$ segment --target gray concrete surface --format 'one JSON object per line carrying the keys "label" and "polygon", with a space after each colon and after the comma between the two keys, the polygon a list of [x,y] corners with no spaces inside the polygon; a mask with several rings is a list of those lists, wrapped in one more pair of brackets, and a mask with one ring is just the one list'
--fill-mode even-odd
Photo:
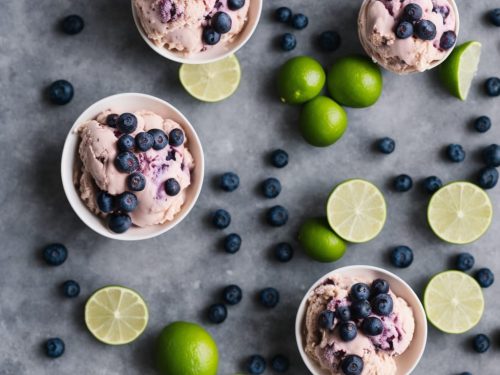
{"label": "gray concrete surface", "polygon": [[[496,211],[492,229],[476,243],[462,247],[445,244],[432,235],[425,222],[426,196],[417,188],[406,194],[393,193],[388,186],[391,177],[402,172],[412,175],[418,185],[421,179],[434,173],[446,181],[471,178],[480,167],[478,149],[500,138],[500,100],[485,97],[481,84],[487,76],[500,75],[500,29],[488,25],[484,18],[485,11],[500,4],[496,0],[458,1],[463,25],[459,41],[480,40],[484,47],[480,70],[467,103],[452,98],[438,84],[435,72],[402,77],[384,73],[385,85],[381,100],[370,109],[348,110],[350,123],[345,137],[333,147],[318,150],[304,143],[297,130],[298,109],[280,105],[273,87],[276,70],[287,58],[300,54],[316,55],[328,67],[338,56],[360,51],[354,22],[360,1],[265,1],[263,18],[254,37],[238,55],[244,74],[238,93],[220,104],[203,104],[187,96],[177,80],[178,65],[164,60],[143,43],[133,23],[128,0],[63,1],[2,0],[0,15],[0,154],[4,170],[0,182],[0,375],[110,374],[154,374],[150,359],[155,337],[163,325],[179,319],[203,323],[217,340],[220,350],[220,374],[227,375],[240,371],[246,357],[256,352],[268,356],[284,352],[292,361],[291,374],[307,374],[295,346],[293,327],[295,312],[304,292],[317,278],[336,267],[363,263],[385,267],[407,280],[419,293],[430,276],[449,267],[452,256],[462,250],[473,252],[479,266],[489,266],[500,276],[498,240],[500,194],[498,188],[490,192]],[[172,231],[155,239],[134,243],[109,240],[92,232],[76,217],[65,199],[58,172],[64,138],[76,116],[95,101],[111,94],[130,91],[143,92],[168,100],[184,112],[195,126],[204,145],[207,169],[205,183],[200,199],[189,217]],[[318,264],[304,257],[294,239],[298,226],[304,217],[323,214],[324,201],[334,184],[351,177],[366,177],[382,188],[388,203],[388,220],[382,235],[368,244],[350,246],[344,259],[334,264]],[[474,374],[500,374],[499,282],[485,292],[486,310],[480,325],[465,335],[445,335],[430,327],[427,351],[415,374],[457,374],[468,369]],[[140,291],[150,305],[150,323],[143,337],[125,347],[105,347],[90,336],[83,324],[82,305],[92,291],[106,284],[122,284]],[[271,20],[272,8],[286,3],[310,16],[310,27],[297,33],[299,45],[293,53],[282,53],[274,47],[277,36],[290,29]],[[246,293],[241,305],[229,308],[229,319],[220,326],[210,325],[203,317],[204,308],[216,300],[221,286],[237,282]],[[50,105],[43,96],[46,85],[59,78],[71,80],[77,92],[73,101],[63,108]],[[343,48],[331,55],[320,54],[311,43],[318,32],[332,28],[342,32]],[[62,267],[50,268],[40,260],[40,250],[47,242],[65,242],[71,254]],[[387,250],[400,243],[413,247],[416,259],[411,269],[397,270],[387,262]],[[290,210],[290,223],[282,229],[270,229],[261,220],[266,208],[279,202]],[[57,20],[70,13],[82,14],[87,24],[83,33],[72,38],[57,32]],[[263,311],[255,301],[255,292],[268,285],[280,289],[283,301],[273,311]],[[214,189],[215,176],[230,169],[239,173],[242,186],[231,195]],[[52,335],[64,338],[68,352],[56,361],[44,358],[40,343]],[[293,240],[297,254],[290,264],[277,264],[269,254],[273,243]],[[228,231],[214,231],[206,221],[211,209],[229,208],[234,220]],[[284,192],[273,202],[258,195],[258,184],[267,176],[279,177]],[[493,347],[487,354],[477,355],[469,349],[471,336],[482,331],[497,338]],[[454,141],[463,145],[469,155],[463,164],[451,164],[442,157],[443,146]],[[233,257],[221,251],[220,239],[231,230],[243,236],[243,249]],[[389,134],[397,140],[397,152],[386,158],[371,149],[375,138]],[[290,165],[281,171],[268,166],[265,155],[280,146],[290,153]],[[69,278],[80,281],[83,294],[75,301],[60,297],[60,283]],[[484,113],[491,116],[495,125],[489,133],[480,135],[471,131],[471,119]]]}

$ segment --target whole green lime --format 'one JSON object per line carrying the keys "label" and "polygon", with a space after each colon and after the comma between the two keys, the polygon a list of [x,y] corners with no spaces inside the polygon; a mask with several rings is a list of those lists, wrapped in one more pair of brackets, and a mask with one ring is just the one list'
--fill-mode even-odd
{"label": "whole green lime", "polygon": [[344,241],[332,231],[326,219],[327,218],[310,218],[305,221],[300,228],[298,239],[306,254],[313,259],[320,262],[333,262],[339,260],[344,254],[346,250],[346,245]]}
{"label": "whole green lime", "polygon": [[327,82],[328,89],[330,94],[334,100],[343,105],[351,107],[360,108],[368,107],[376,103],[382,93],[383,83],[383,79],[379,67],[368,58],[361,56],[350,56],[339,59],[335,62],[328,73]]}
{"label": "whole green lime", "polygon": [[305,103],[318,95],[324,87],[326,79],[325,71],[318,61],[308,56],[298,56],[287,61],[280,69],[278,74],[277,85],[281,101],[285,103],[296,104]]}
{"label": "whole green lime", "polygon": [[209,333],[202,327],[193,323],[179,321],[170,324],[163,329],[158,339],[156,351],[156,361],[158,369],[162,375],[216,375],[218,364],[218,350],[215,342]]}
{"label": "whole green lime", "polygon": [[304,105],[300,117],[299,125],[301,133],[307,142],[316,147],[325,147],[331,145],[341,138],[345,131],[348,123],[347,114],[343,108],[335,102],[329,98],[324,96],[318,96]]}

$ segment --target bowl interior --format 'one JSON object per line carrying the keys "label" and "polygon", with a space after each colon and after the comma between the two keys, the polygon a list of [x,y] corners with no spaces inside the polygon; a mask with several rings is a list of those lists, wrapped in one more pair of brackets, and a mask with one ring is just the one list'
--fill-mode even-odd
{"label": "bowl interior", "polygon": [[[199,139],[194,129],[187,119],[173,106],[162,100],[149,95],[133,93],[126,93],[107,97],[95,103],[82,113],[73,125],[65,141],[61,164],[61,173],[64,190],[72,207],[81,220],[97,233],[110,238],[124,240],[139,240],[154,237],[171,229],[185,217],[194,205],[199,195],[202,186],[204,170],[204,160],[202,147]],[[92,213],[82,201],[73,181],[74,171],[79,164],[78,147],[80,140],[76,130],[84,122],[95,118],[98,114],[107,109],[112,109],[118,112],[132,112],[143,109],[152,111],[163,117],[173,119],[181,125],[186,134],[187,140],[187,146],[191,153],[195,162],[195,166],[191,175],[192,181],[186,192],[186,199],[180,211],[173,220],[163,224],[140,228],[134,226],[124,233],[116,234],[108,229],[104,220]]]}
{"label": "bowl interior", "polygon": [[425,348],[427,337],[427,322],[424,309],[418,297],[407,283],[397,276],[387,271],[380,268],[369,266],[348,266],[333,271],[322,277],[309,289],[301,303],[297,314],[295,330],[299,351],[308,369],[315,375],[329,375],[329,373],[323,369],[308,357],[303,348],[305,343],[304,338],[305,329],[304,324],[308,295],[326,278],[333,275],[345,275],[351,277],[361,276],[364,278],[385,278],[389,283],[392,290],[396,295],[405,299],[413,311],[415,320],[415,329],[414,336],[410,345],[406,351],[400,356],[396,357],[397,369],[397,375],[405,375],[411,373],[418,363],[423,354]]}
{"label": "bowl interior", "polygon": [[203,64],[213,62],[224,58],[238,51],[250,38],[254,32],[258,24],[262,10],[262,4],[263,0],[246,0],[250,2],[249,7],[248,19],[241,33],[228,44],[224,45],[218,45],[206,51],[193,54],[187,56],[180,52],[172,51],[166,48],[157,46],[148,38],[143,29],[137,15],[132,0],[132,11],[135,24],[141,36],[148,45],[156,52],[167,59],[181,63],[194,64]]}

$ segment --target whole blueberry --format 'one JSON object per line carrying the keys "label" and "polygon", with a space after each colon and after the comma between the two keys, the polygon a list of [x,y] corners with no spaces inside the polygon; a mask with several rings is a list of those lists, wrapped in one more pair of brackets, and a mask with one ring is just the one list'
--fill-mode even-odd
{"label": "whole blueberry", "polygon": [[264,180],[261,186],[262,191],[263,195],[267,198],[274,198],[278,196],[280,194],[281,190],[281,185],[279,180],[275,178],[267,178],[269,179]]}
{"label": "whole blueberry", "polygon": [[418,38],[422,39],[423,40],[433,40],[436,36],[437,33],[436,29],[436,25],[432,22],[428,20],[419,20],[415,25],[415,32]]}
{"label": "whole blueberry", "polygon": [[372,311],[370,303],[366,300],[363,300],[359,301],[355,301],[351,304],[350,308],[351,318],[354,319],[363,319],[367,317],[371,314]]}
{"label": "whole blueberry", "polygon": [[293,254],[294,252],[292,247],[289,243],[283,242],[277,244],[274,249],[274,255],[275,257],[278,261],[283,263],[288,262],[293,258]]}
{"label": "whole blueberry", "polygon": [[135,137],[135,142],[136,148],[140,151],[145,152],[152,148],[154,144],[154,138],[152,134],[145,132],[139,132]]}
{"label": "whole blueberry", "polygon": [[341,322],[339,325],[339,334],[342,341],[347,342],[351,341],[355,339],[357,335],[357,328],[355,323],[351,322]]}
{"label": "whole blueberry", "polygon": [[493,167],[487,167],[480,170],[478,178],[478,184],[481,188],[486,189],[491,189],[495,187],[497,185],[499,177],[499,173],[497,169]]}
{"label": "whole blueberry", "polygon": [[395,149],[395,142],[392,138],[388,137],[385,137],[378,140],[377,139],[376,145],[377,149],[382,153],[387,154],[391,154]]}
{"label": "whole blueberry", "polygon": [[229,9],[234,11],[242,8],[245,4],[245,0],[228,0],[227,3],[227,5]]}
{"label": "whole blueberry", "polygon": [[467,271],[473,268],[475,261],[475,260],[472,254],[468,253],[460,253],[456,258],[455,265],[456,269],[462,271]]}
{"label": "whole blueberry", "polygon": [[494,282],[494,275],[492,271],[488,268],[481,268],[474,274],[475,278],[479,284],[482,288],[487,288],[491,286]]}
{"label": "whole blueberry", "polygon": [[266,363],[264,358],[262,356],[258,355],[253,355],[248,359],[247,366],[247,371],[252,375],[257,375],[261,374],[265,371],[266,367]]}
{"label": "whole blueberry", "polygon": [[222,297],[224,302],[229,305],[235,305],[239,303],[242,299],[242,291],[240,287],[236,285],[229,285],[223,289]]}
{"label": "whole blueberry", "polygon": [[341,368],[342,370],[345,375],[361,375],[363,371],[364,365],[362,358],[356,355],[348,355],[346,356],[345,356],[341,363]]}
{"label": "whole blueberry", "polygon": [[288,211],[283,207],[279,205],[270,208],[267,212],[266,216],[268,224],[275,227],[279,227],[282,226],[286,224],[288,220]]}
{"label": "whole blueberry", "polygon": [[124,212],[131,212],[135,210],[137,208],[138,202],[136,195],[130,192],[124,192],[117,196],[116,199],[117,208],[121,211]]}
{"label": "whole blueberry", "polygon": [[224,242],[224,248],[227,253],[233,254],[239,251],[241,246],[242,241],[241,237],[237,234],[236,233],[232,233],[225,237]]}
{"label": "whole blueberry", "polygon": [[232,172],[227,172],[223,174],[222,174],[220,178],[219,185],[221,189],[227,192],[231,192],[235,190],[239,187],[240,180],[238,175],[236,173]]}
{"label": "whole blueberry", "polygon": [[461,162],[465,160],[466,154],[462,146],[458,144],[451,144],[447,146],[446,150],[446,154],[449,160],[456,163]]}
{"label": "whole blueberry", "polygon": [[57,80],[50,85],[48,89],[49,98],[52,103],[59,105],[64,105],[70,102],[74,95],[74,89],[71,83],[65,80]]}
{"label": "whole blueberry", "polygon": [[279,42],[281,49],[288,52],[296,48],[297,43],[296,39],[294,35],[290,33],[285,33],[280,37]]}
{"label": "whole blueberry", "polygon": [[483,353],[487,351],[490,347],[490,340],[488,336],[484,334],[479,334],[474,337],[473,342],[473,349],[478,353]]}
{"label": "whole blueberry", "polygon": [[391,314],[393,310],[393,302],[392,297],[388,294],[380,294],[376,296],[375,296],[372,301],[372,308],[374,313],[383,316],[387,316]]}
{"label": "whole blueberry", "polygon": [[131,227],[132,223],[130,216],[126,214],[122,213],[113,213],[108,216],[108,226],[110,230],[116,233],[120,234],[125,232]]}
{"label": "whole blueberry", "polygon": [[369,317],[364,319],[362,325],[362,329],[365,335],[370,336],[377,336],[383,333],[383,324],[381,320],[379,318],[375,317]]}
{"label": "whole blueberry", "polygon": [[432,194],[439,190],[443,185],[441,179],[436,176],[430,176],[426,178],[425,178],[423,182],[423,186],[426,192]]}
{"label": "whole blueberry", "polygon": [[109,213],[113,211],[115,207],[115,201],[113,196],[106,192],[102,191],[100,191],[97,195],[96,202],[100,211],[104,213]]}
{"label": "whole blueberry", "polygon": [[46,355],[51,358],[57,358],[63,355],[65,350],[65,345],[62,339],[58,338],[50,338],[44,343],[45,351]]}
{"label": "whole blueberry", "polygon": [[490,118],[487,116],[480,116],[475,120],[473,125],[475,130],[480,133],[484,133],[488,131],[491,127],[492,123]]}
{"label": "whole blueberry", "polygon": [[163,130],[159,129],[152,129],[147,132],[153,137],[153,146],[152,146],[154,150],[161,150],[165,148],[168,144],[169,143],[169,139],[168,137]]}
{"label": "whole blueberry", "polygon": [[227,309],[225,305],[223,304],[218,303],[210,306],[209,305],[208,312],[208,318],[211,322],[215,324],[219,324],[225,321],[227,317]]}
{"label": "whole blueberry", "polygon": [[117,126],[119,115],[114,113],[110,113],[112,114],[107,115],[106,119],[106,123],[109,127],[114,128],[118,127]]}
{"label": "whole blueberry", "polygon": [[351,320],[351,312],[349,306],[345,305],[341,305],[336,308],[335,314],[337,318],[338,319],[343,322],[345,322]]}
{"label": "whole blueberry", "polygon": [[407,246],[396,246],[392,251],[390,255],[390,259],[393,266],[400,268],[405,268],[409,267],[412,263],[414,258],[412,249]]}
{"label": "whole blueberry", "polygon": [[179,182],[174,178],[170,178],[165,181],[164,186],[165,191],[168,196],[175,196],[180,193],[181,188]]}
{"label": "whole blueberry", "polygon": [[68,254],[67,248],[62,244],[58,243],[54,243],[46,246],[43,250],[43,258],[47,264],[54,266],[58,266],[64,263],[67,258]]}
{"label": "whole blueberry", "polygon": [[222,34],[226,33],[230,31],[232,26],[232,20],[230,16],[226,13],[221,11],[218,11],[213,17],[211,21],[211,24],[215,31],[221,34]]}
{"label": "whole blueberry", "polygon": [[281,149],[276,149],[278,150],[274,150],[271,154],[271,164],[277,168],[281,168],[285,167],[288,163],[288,153],[285,151]]}
{"label": "whole blueberry", "polygon": [[288,371],[289,367],[289,359],[284,356],[279,354],[274,356],[271,360],[271,367],[275,372],[282,373]]}
{"label": "whole blueberry", "polygon": [[405,192],[409,191],[412,187],[413,186],[413,182],[411,177],[405,174],[401,174],[401,175],[396,176],[394,180],[393,181],[393,186],[396,191],[401,192]]}
{"label": "whole blueberry", "polygon": [[299,30],[306,28],[308,25],[308,17],[303,14],[299,13],[292,16],[291,23],[292,27]]}
{"label": "whole blueberry", "polygon": [[458,375],[473,375],[469,372],[463,372]]}
{"label": "whole blueberry", "polygon": [[490,22],[494,25],[498,27],[500,27],[500,8],[494,8],[496,9],[492,9],[488,14]]}
{"label": "whole blueberry", "polygon": [[390,286],[388,282],[386,280],[382,279],[377,279],[372,282],[371,287],[371,297],[377,296],[377,295],[381,294],[385,294],[389,292]]}
{"label": "whole blueberry", "polygon": [[500,78],[494,77],[490,77],[492,78],[488,78],[485,82],[485,87],[487,95],[491,97],[495,97],[500,95]]}
{"label": "whole blueberry", "polygon": [[452,48],[455,44],[457,39],[456,35],[454,31],[447,31],[442,34],[442,35],[440,39],[440,48],[444,50],[448,50]]}
{"label": "whole blueberry", "polygon": [[133,133],[137,128],[137,119],[135,115],[131,113],[124,113],[119,116],[117,123],[117,127],[120,132],[127,134]]}
{"label": "whole blueberry", "polygon": [[184,138],[184,133],[181,129],[177,128],[174,129],[169,132],[169,142],[171,146],[177,147],[183,144],[184,142],[185,136]]}
{"label": "whole blueberry", "polygon": [[404,9],[403,10],[403,19],[410,22],[414,22],[418,21],[422,18],[423,12],[422,8],[417,4],[412,3],[407,5],[406,5]]}
{"label": "whole blueberry", "polygon": [[231,222],[231,218],[230,213],[223,209],[218,209],[213,213],[212,218],[212,222],[214,226],[218,229],[223,229],[227,228],[230,224]]}
{"label": "whole blueberry", "polygon": [[61,28],[63,32],[69,35],[74,35],[79,33],[83,30],[84,26],[84,22],[83,18],[78,15],[69,15],[62,20],[61,24]]}
{"label": "whole blueberry", "polygon": [[410,37],[414,34],[414,28],[412,23],[407,21],[401,21],[396,27],[396,35],[398,39],[406,39]]}
{"label": "whole blueberry", "polygon": [[208,27],[203,30],[203,41],[208,45],[214,45],[218,43],[219,43],[221,36],[219,33],[212,28]]}
{"label": "whole blueberry", "polygon": [[319,314],[318,319],[318,324],[320,328],[330,331],[333,330],[335,321],[335,314],[333,311],[329,310],[324,310]]}
{"label": "whole blueberry", "polygon": [[292,12],[290,8],[286,7],[281,7],[277,8],[274,14],[276,22],[277,21],[283,23],[287,23],[291,20],[292,14]]}
{"label": "whole blueberry", "polygon": [[350,297],[352,301],[368,300],[370,297],[370,288],[367,284],[363,283],[356,283],[351,287],[350,292]]}
{"label": "whole blueberry", "polygon": [[269,308],[273,308],[278,304],[280,299],[280,295],[278,291],[274,288],[264,288],[259,294],[259,300],[261,304],[265,307]]}
{"label": "whole blueberry", "polygon": [[326,52],[331,52],[335,51],[340,47],[341,43],[341,38],[338,32],[332,30],[328,30],[321,33],[318,38],[318,42],[320,49]]}
{"label": "whole blueberry", "polygon": [[125,134],[119,137],[117,141],[118,149],[123,152],[128,151],[130,151],[134,149],[135,143],[134,137],[128,134]]}
{"label": "whole blueberry", "polygon": [[127,176],[127,186],[129,190],[134,191],[143,191],[146,185],[146,179],[142,173],[138,172],[135,172]]}
{"label": "whole blueberry", "polygon": [[500,166],[500,145],[496,144],[491,144],[483,150],[482,155],[483,160],[486,165],[490,167],[496,167]]}
{"label": "whole blueberry", "polygon": [[66,297],[70,298],[74,298],[78,296],[80,293],[80,287],[78,283],[76,281],[72,280],[68,280],[63,283],[63,293]]}

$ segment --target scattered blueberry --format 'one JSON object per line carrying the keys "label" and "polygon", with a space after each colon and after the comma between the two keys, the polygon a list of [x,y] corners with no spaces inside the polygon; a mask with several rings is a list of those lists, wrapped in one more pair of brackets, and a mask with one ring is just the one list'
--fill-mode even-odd
{"label": "scattered blueberry", "polygon": [[345,305],[342,305],[337,307],[335,312],[337,319],[338,319],[343,322],[345,322],[351,320],[351,314],[349,306]]}
{"label": "scattered blueberry", "polygon": [[480,133],[484,133],[488,131],[491,127],[492,123],[491,124],[491,119],[487,116],[479,116],[474,122],[474,129],[478,132]]}
{"label": "scattered blueberry", "polygon": [[423,182],[423,186],[426,192],[433,194],[434,193],[440,189],[443,185],[441,179],[436,176],[430,176],[426,178],[425,178]]}
{"label": "scattered blueberry", "polygon": [[457,37],[454,31],[447,31],[442,34],[440,41],[440,48],[444,50],[448,50],[452,48],[455,45]]}
{"label": "scattered blueberry", "polygon": [[473,375],[469,372],[463,372],[458,375]]}
{"label": "scattered blueberry", "polygon": [[299,30],[306,28],[308,25],[308,17],[303,14],[299,13],[292,16],[291,23],[292,27]]}
{"label": "scattered blueberry", "polygon": [[213,213],[212,218],[212,222],[215,227],[219,229],[224,229],[228,227],[230,225],[231,219],[230,213],[223,209],[218,209]]}
{"label": "scattered blueberry", "polygon": [[390,258],[392,264],[396,267],[401,268],[405,268],[409,267],[412,263],[414,258],[412,249],[406,246],[397,246],[392,250]]}
{"label": "scattered blueberry", "polygon": [[130,216],[126,214],[116,213],[114,213],[108,216],[108,226],[110,230],[116,233],[123,233],[125,232],[131,227],[132,223]]}
{"label": "scattered blueberry", "polygon": [[208,318],[211,322],[215,324],[219,324],[225,321],[227,317],[227,309],[225,305],[223,304],[214,304],[208,307]]}
{"label": "scattered blueberry", "polygon": [[409,191],[412,187],[413,186],[413,182],[411,177],[405,174],[401,174],[401,175],[396,176],[393,182],[393,186],[396,191],[401,192],[405,192]]}
{"label": "scattered blueberry", "polygon": [[71,101],[74,95],[74,89],[71,83],[65,80],[57,80],[50,85],[48,89],[49,97],[52,103],[59,105],[65,105]]}
{"label": "scattered blueberry", "polygon": [[221,11],[219,11],[212,17],[211,24],[215,31],[219,33],[219,34],[223,34],[228,32],[231,30],[232,26],[232,20],[230,16],[226,13]]}
{"label": "scattered blueberry", "polygon": [[137,128],[137,119],[135,115],[131,113],[124,113],[119,116],[117,123],[117,127],[120,132],[127,134],[133,133]]}
{"label": "scattered blueberry", "polygon": [[396,30],[396,35],[398,39],[406,39],[410,37],[414,34],[414,28],[412,23],[407,21],[402,21],[397,25]]}
{"label": "scattered blueberry", "polygon": [[376,336],[380,335],[383,331],[383,324],[381,320],[379,318],[375,317],[369,317],[365,319],[364,318],[362,325],[362,329],[366,336]]}
{"label": "scattered blueberry", "polygon": [[64,263],[67,258],[68,254],[67,248],[62,244],[58,243],[54,243],[46,246],[43,251],[43,257],[46,262],[50,265],[54,266],[58,266]]}
{"label": "scattered blueberry", "polygon": [[500,27],[500,8],[496,8],[496,9],[491,10],[488,14],[490,21],[492,24],[498,27]]}
{"label": "scattered blueberry", "polygon": [[169,141],[171,146],[177,147],[183,144],[184,142],[184,134],[182,130],[178,128],[176,128],[169,132]]}
{"label": "scattered blueberry", "polygon": [[261,374],[265,371],[266,367],[266,363],[264,358],[262,356],[258,355],[252,355],[249,359],[247,363],[247,368],[248,372],[252,375],[257,375]]}
{"label": "scattered blueberry", "polygon": [[228,0],[227,3],[227,5],[229,9],[234,11],[239,9],[243,7],[245,4],[245,0]]}
{"label": "scattered blueberry", "polygon": [[164,185],[165,191],[168,196],[175,196],[180,193],[181,188],[179,182],[174,178],[170,178],[165,181]]}
{"label": "scattered blueberry", "polygon": [[357,328],[355,323],[351,322],[341,322],[339,326],[339,334],[342,341],[347,342],[351,341],[355,339],[357,335]]}
{"label": "scattered blueberry", "polygon": [[231,172],[227,172],[222,175],[221,174],[219,185],[221,189],[227,192],[231,192],[235,190],[239,187],[240,180],[238,175],[235,173]]}
{"label": "scattered blueberry", "polygon": [[379,315],[383,316],[387,316],[391,314],[393,310],[393,302],[392,297],[388,294],[380,294],[373,298],[372,302],[372,306],[373,312]]}
{"label": "scattered blueberry", "polygon": [[63,283],[63,293],[66,297],[71,298],[77,297],[80,293],[80,287],[78,283],[76,281],[72,280],[68,280]]}
{"label": "scattered blueberry", "polygon": [[279,261],[284,263],[290,261],[293,257],[293,250],[292,246],[288,243],[284,242],[280,243],[279,243],[275,246],[274,251],[275,258]]}
{"label": "scattered blueberry", "polygon": [[500,166],[500,145],[496,144],[491,144],[483,150],[482,155],[483,160],[487,166],[493,167],[497,167]]}
{"label": "scattered blueberry", "polygon": [[320,328],[330,331],[333,330],[335,321],[335,314],[333,311],[329,310],[324,310],[319,314],[318,319],[318,324]]}
{"label": "scattered blueberry", "polygon": [[74,35],[79,33],[83,30],[84,26],[84,20],[78,15],[69,15],[63,19],[61,23],[61,27],[63,32],[69,35]]}
{"label": "scattered blueberry", "polygon": [[451,144],[447,146],[446,150],[446,154],[449,160],[456,163],[461,162],[465,160],[466,154],[462,146],[458,144]]}
{"label": "scattered blueberry", "polygon": [[97,195],[97,197],[96,202],[98,206],[100,211],[104,213],[109,213],[113,211],[115,207],[115,204],[114,197],[108,193],[103,191],[100,191]]}
{"label": "scattered blueberry", "polygon": [[497,185],[499,177],[499,173],[497,169],[493,167],[487,167],[480,170],[478,178],[478,184],[481,188],[485,189],[489,189],[493,188]]}
{"label": "scattered blueberry", "polygon": [[279,41],[281,49],[288,52],[296,48],[297,43],[296,39],[294,35],[290,33],[286,33],[281,36]]}
{"label": "scattered blueberry", "polygon": [[271,153],[271,164],[277,168],[281,168],[285,167],[288,163],[288,153],[285,151],[281,149],[277,149]]}
{"label": "scattered blueberry", "polygon": [[271,308],[275,307],[278,303],[280,299],[280,295],[278,291],[274,288],[264,288],[259,294],[259,298],[260,302],[264,307]]}
{"label": "scattered blueberry", "polygon": [[364,364],[362,358],[356,355],[349,355],[345,356],[341,363],[341,368],[344,374],[347,375],[358,375],[362,374],[364,366]]}
{"label": "scattered blueberry", "polygon": [[418,37],[423,40],[433,40],[436,36],[437,33],[435,24],[432,22],[428,20],[419,20],[415,25],[415,32],[417,36]]}
{"label": "scattered blueberry", "polygon": [[351,287],[350,292],[350,297],[352,301],[368,300],[370,297],[370,288],[367,284],[363,283],[356,283]]}
{"label": "scattered blueberry", "polygon": [[214,45],[218,43],[220,41],[221,35],[212,28],[208,27],[203,30],[203,38],[204,42],[208,45]]}
{"label": "scattered blueberry", "polygon": [[478,353],[483,353],[487,351],[490,347],[490,340],[488,336],[484,334],[479,334],[474,337],[473,342],[473,349]]}
{"label": "scattered blueberry", "polygon": [[117,114],[111,113],[113,114],[109,114],[106,118],[106,123],[109,127],[116,128],[117,126],[119,115]]}
{"label": "scattered blueberry", "polygon": [[63,355],[65,350],[65,345],[62,339],[58,338],[49,338],[45,343],[45,351],[47,356],[51,358],[57,358]]}
{"label": "scattered blueberry", "polygon": [[340,47],[341,43],[341,38],[338,32],[331,30],[327,30],[329,31],[325,31],[320,34],[318,39],[318,43],[321,49],[322,50],[326,52],[331,52],[335,51]]}
{"label": "scattered blueberry", "polygon": [[372,282],[371,287],[371,295],[372,297],[376,296],[380,294],[384,294],[388,293],[390,288],[389,284],[386,280],[382,279],[377,279]]}
{"label": "scattered blueberry", "polygon": [[135,144],[138,150],[145,152],[152,148],[155,142],[154,143],[154,138],[152,134],[145,132],[139,132],[135,137]]}
{"label": "scattered blueberry", "polygon": [[237,234],[236,233],[232,233],[225,237],[224,242],[224,248],[227,253],[233,254],[239,251],[241,246],[242,241],[241,237]]}
{"label": "scattered blueberry", "polygon": [[268,211],[266,215],[268,224],[272,226],[277,227],[282,226],[286,224],[288,220],[288,211],[283,207],[279,205],[271,207]]}
{"label": "scattered blueberry", "polygon": [[135,172],[127,176],[127,186],[129,190],[134,191],[143,191],[146,185],[146,180],[143,174],[139,172]]}
{"label": "scattered blueberry", "polygon": [[168,144],[169,143],[169,139],[168,137],[163,130],[159,129],[152,129],[147,132],[153,137],[153,146],[152,146],[154,150],[161,150],[165,148]]}
{"label": "scattered blueberry", "polygon": [[265,180],[264,180],[261,187],[263,195],[267,198],[274,198],[278,196],[280,194],[281,190],[281,185],[279,180],[275,178],[269,178]]}
{"label": "scattered blueberry", "polygon": [[239,303],[242,299],[242,291],[240,287],[236,285],[228,285],[230,286],[225,287],[223,291],[223,301],[229,305],[235,305]]}
{"label": "scattered blueberry", "polygon": [[116,203],[119,210],[125,212],[131,212],[135,210],[137,208],[138,202],[136,195],[130,192],[124,192],[116,197]]}
{"label": "scattered blueberry", "polygon": [[455,266],[457,270],[463,271],[467,271],[473,268],[475,261],[474,256],[469,253],[459,253],[456,259]]}
{"label": "scattered blueberry", "polygon": [[376,144],[378,150],[382,153],[387,154],[391,154],[395,149],[395,142],[392,138],[388,137],[384,137],[384,138],[379,139]]}
{"label": "scattered blueberry", "polygon": [[271,359],[271,367],[275,372],[282,373],[286,372],[289,368],[289,360],[285,356],[281,355],[278,354]]}
{"label": "scattered blueberry", "polygon": [[481,268],[475,273],[475,277],[479,284],[482,288],[487,288],[491,286],[494,282],[494,275],[492,271],[488,268]]}
{"label": "scattered blueberry", "polygon": [[121,136],[120,137],[117,142],[118,146],[118,149],[123,152],[133,150],[134,146],[135,146],[135,142],[134,138],[130,135],[129,134],[125,134]]}
{"label": "scattered blueberry", "polygon": [[370,303],[366,300],[361,300],[363,301],[355,301],[351,304],[350,309],[350,311],[352,319],[363,319],[367,317],[371,314],[372,311]]}
{"label": "scattered blueberry", "polygon": [[500,95],[500,78],[494,77],[490,77],[492,78],[488,78],[485,82],[485,87],[487,95],[491,97],[495,97]]}
{"label": "scattered blueberry", "polygon": [[282,23],[287,23],[291,20],[292,14],[292,12],[290,8],[286,7],[279,7],[281,8],[277,8],[274,15],[275,15],[275,20]]}
{"label": "scattered blueberry", "polygon": [[403,10],[403,19],[410,22],[414,22],[418,21],[422,18],[423,14],[423,11],[421,7],[417,4],[411,3],[406,6]]}

